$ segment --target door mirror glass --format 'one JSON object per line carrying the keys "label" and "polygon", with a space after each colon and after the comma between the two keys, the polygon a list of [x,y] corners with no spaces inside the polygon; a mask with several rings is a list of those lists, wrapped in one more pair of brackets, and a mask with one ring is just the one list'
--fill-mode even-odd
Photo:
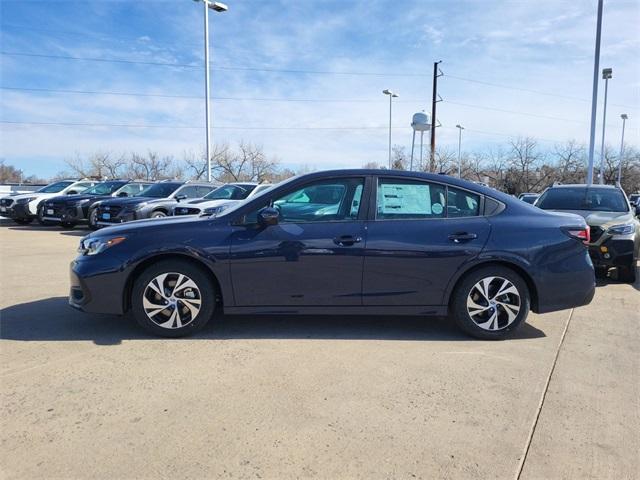
{"label": "door mirror glass", "polygon": [[124,191],[120,192],[119,192],[117,196],[120,197],[128,197],[128,193]]}
{"label": "door mirror glass", "polygon": [[174,198],[179,202],[187,198],[188,198],[186,194],[179,194],[181,195],[178,195]]}
{"label": "door mirror glass", "polygon": [[266,207],[259,211],[257,216],[258,222],[261,226],[265,226],[277,225],[279,220],[279,212],[276,208],[270,207]]}
{"label": "door mirror glass", "polygon": [[74,195],[78,193],[76,190],[69,190],[67,193],[67,195]]}

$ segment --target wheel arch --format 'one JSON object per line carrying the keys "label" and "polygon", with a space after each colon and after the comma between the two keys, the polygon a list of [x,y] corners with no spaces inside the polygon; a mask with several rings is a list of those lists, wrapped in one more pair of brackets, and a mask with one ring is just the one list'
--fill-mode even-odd
{"label": "wheel arch", "polygon": [[465,277],[471,273],[485,267],[493,265],[509,268],[519,275],[526,283],[530,295],[531,309],[534,313],[539,311],[538,296],[538,289],[531,275],[519,264],[511,261],[505,260],[489,259],[485,261],[471,265],[460,273],[447,290],[447,299],[446,304],[450,306],[453,294]]}
{"label": "wheel arch", "polygon": [[133,287],[133,283],[138,276],[147,268],[154,263],[165,260],[178,260],[187,262],[200,269],[207,274],[214,284],[216,289],[216,304],[223,304],[223,291],[220,283],[216,275],[206,263],[191,256],[186,254],[174,252],[169,252],[165,253],[159,253],[149,257],[138,263],[128,276],[125,285],[123,293],[123,312],[128,312],[131,308],[131,298]]}

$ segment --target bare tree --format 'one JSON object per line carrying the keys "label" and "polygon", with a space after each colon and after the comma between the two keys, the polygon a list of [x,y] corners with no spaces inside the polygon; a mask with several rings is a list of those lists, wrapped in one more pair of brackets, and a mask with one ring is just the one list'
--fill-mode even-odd
{"label": "bare tree", "polygon": [[409,167],[409,160],[407,156],[406,151],[404,146],[397,145],[393,145],[392,150],[391,164],[391,168],[395,170],[407,170]]}
{"label": "bare tree", "polygon": [[127,161],[123,155],[118,156],[108,152],[96,152],[87,158],[83,158],[77,154],[74,158],[65,160],[66,165],[70,168],[73,175],[86,178],[117,178],[122,175],[123,169],[127,165]]}
{"label": "bare tree", "polygon": [[242,141],[239,145],[237,152],[231,151],[228,147],[220,151],[213,159],[213,175],[217,180],[225,182],[236,181],[254,181],[261,182],[270,179],[273,175],[277,173],[277,162],[266,157],[261,146],[256,145]]}
{"label": "bare tree", "polygon": [[553,154],[556,158],[555,165],[554,180],[563,183],[579,183],[585,180],[586,168],[585,147],[574,140],[571,140],[563,144],[556,144],[553,149]]}
{"label": "bare tree", "polygon": [[129,158],[127,173],[130,178],[149,180],[158,180],[166,178],[172,178],[172,168],[174,165],[173,157],[167,156],[162,157],[156,152],[148,151],[146,155],[141,155],[136,153],[132,153]]}

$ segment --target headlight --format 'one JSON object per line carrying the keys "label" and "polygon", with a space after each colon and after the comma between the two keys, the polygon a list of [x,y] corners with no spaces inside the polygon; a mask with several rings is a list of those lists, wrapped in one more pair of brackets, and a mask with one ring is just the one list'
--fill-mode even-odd
{"label": "headlight", "polygon": [[85,238],[81,240],[78,252],[86,256],[96,255],[111,247],[116,245],[126,240],[126,237],[118,236],[119,237],[89,238]]}
{"label": "headlight", "polygon": [[30,202],[36,199],[38,197],[29,197],[25,198],[19,199],[15,202],[18,204],[25,204]]}
{"label": "headlight", "polygon": [[199,214],[202,216],[212,216],[220,214],[223,211],[228,208],[228,205],[220,205],[218,206],[206,208]]}
{"label": "headlight", "polygon": [[627,235],[635,233],[635,223],[630,223],[626,224],[616,225],[611,227],[606,231],[610,234],[619,235]]}

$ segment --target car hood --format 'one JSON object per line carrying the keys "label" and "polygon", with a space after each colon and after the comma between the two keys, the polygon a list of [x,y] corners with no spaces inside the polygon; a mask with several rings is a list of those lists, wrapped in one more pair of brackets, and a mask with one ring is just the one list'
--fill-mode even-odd
{"label": "car hood", "polygon": [[[112,206],[132,206],[137,205],[143,203],[148,203],[155,202],[159,200],[151,197],[119,197],[115,198],[112,198],[101,202],[102,207],[107,205]],[[165,200],[164,198],[160,200]]]}
{"label": "car hood", "polygon": [[207,208],[214,207],[230,203],[235,203],[236,201],[226,199],[216,200],[210,200],[200,199],[196,201],[189,202],[190,205],[196,205],[202,209]]}
{"label": "car hood", "polygon": [[630,212],[607,212],[597,211],[575,210],[554,210],[551,212],[558,212],[574,214],[584,218],[589,226],[606,227],[628,223],[634,220],[634,215]]}
{"label": "car hood", "polygon": [[47,199],[51,202],[56,202],[75,203],[79,201],[86,200],[97,200],[103,198],[110,198],[110,195],[98,195],[78,194],[73,195],[60,195]]}
{"label": "car hood", "polygon": [[58,196],[61,194],[57,193],[45,193],[29,192],[31,193],[27,193],[14,195],[11,197],[15,200],[19,200],[19,199],[32,197],[39,198],[49,198],[54,196]]}
{"label": "car hood", "polygon": [[211,221],[205,217],[179,216],[175,217],[166,217],[158,219],[145,219],[128,222],[121,224],[107,227],[92,233],[87,237],[98,237],[118,235],[125,235],[142,233],[146,233],[154,229],[162,231],[172,227],[179,228],[183,228],[185,224],[191,224],[195,222]]}

